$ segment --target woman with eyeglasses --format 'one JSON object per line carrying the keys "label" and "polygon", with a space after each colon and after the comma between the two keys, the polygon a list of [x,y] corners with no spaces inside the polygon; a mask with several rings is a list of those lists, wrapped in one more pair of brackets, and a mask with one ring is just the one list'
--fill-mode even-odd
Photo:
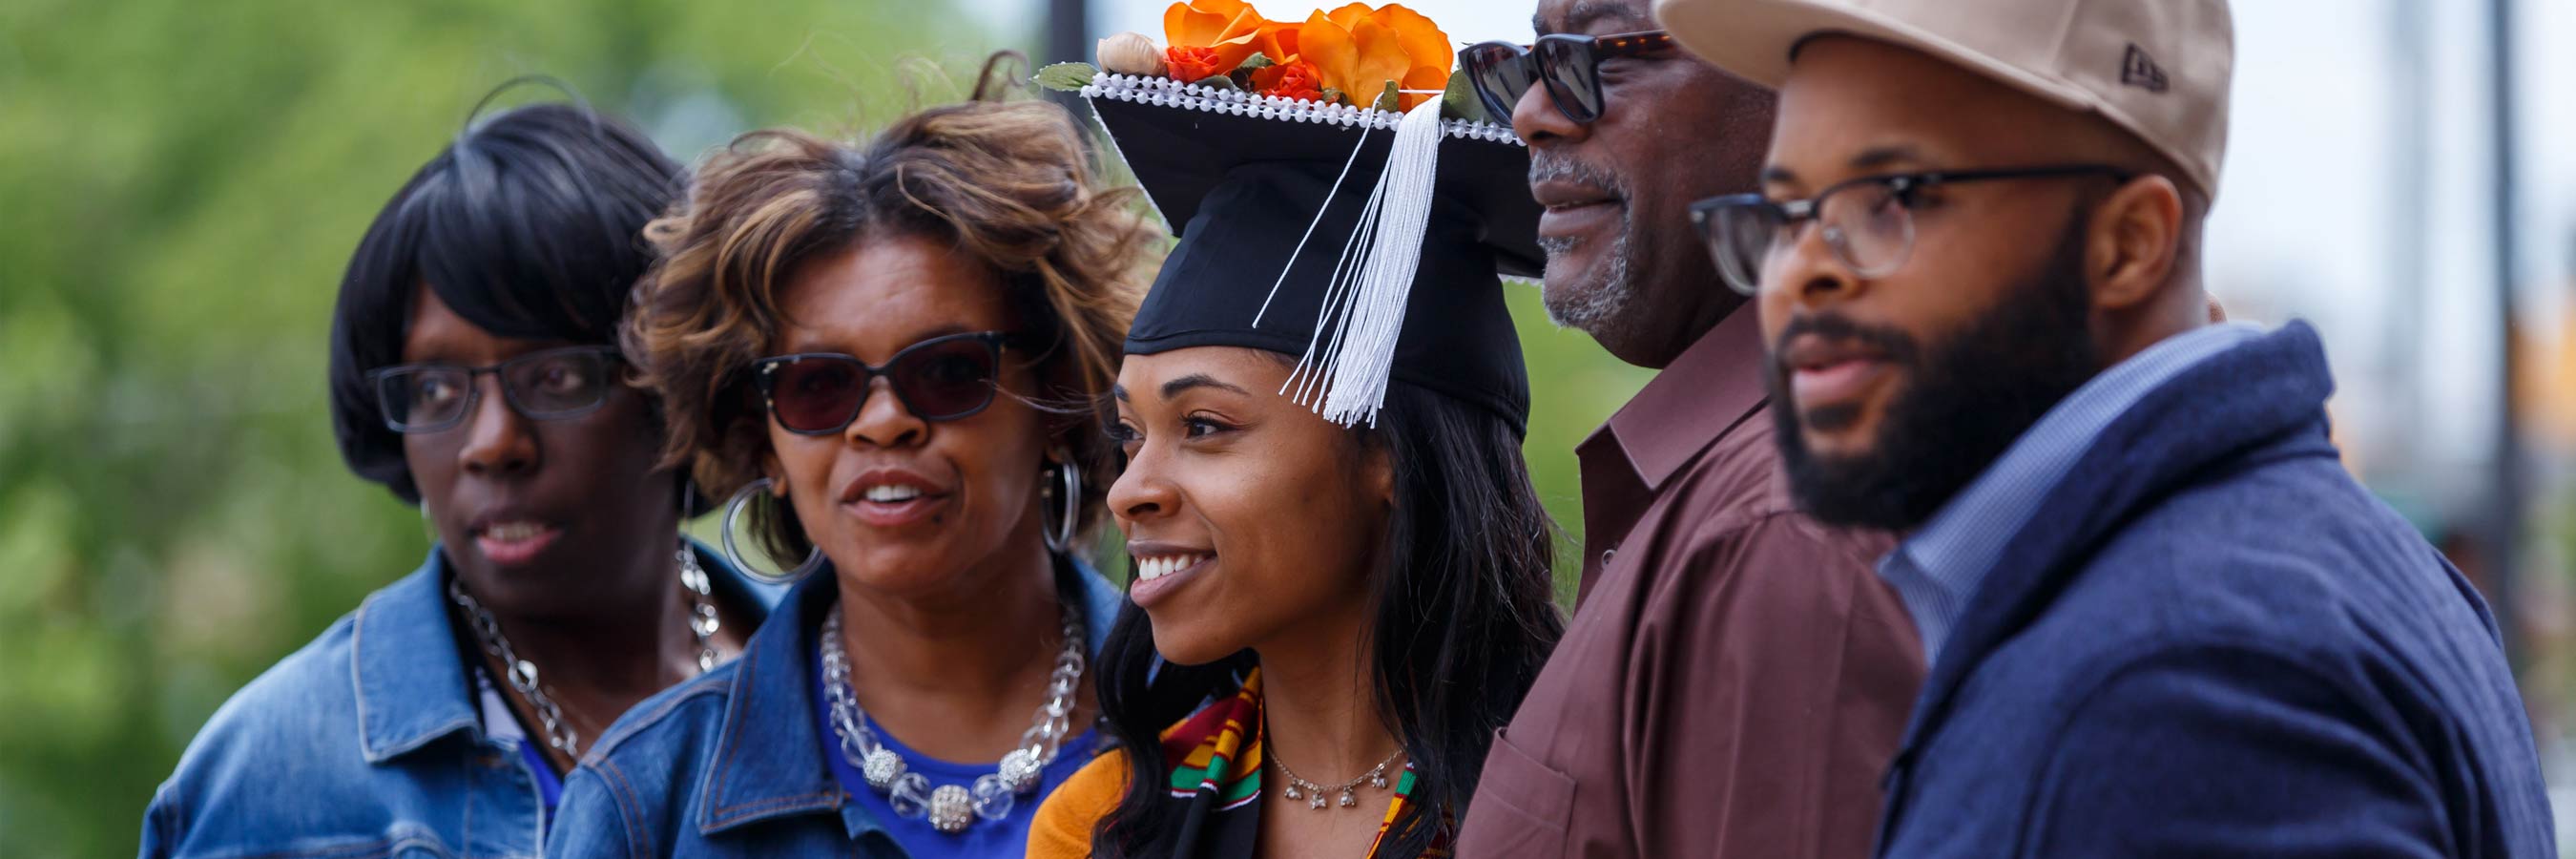
{"label": "woman with eyeglasses", "polygon": [[763,594],[679,533],[693,494],[681,473],[660,463],[665,430],[653,397],[628,382],[630,371],[614,341],[631,290],[653,262],[640,231],[679,190],[683,170],[626,124],[569,104],[538,104],[498,113],[468,127],[397,192],[362,239],[340,288],[329,359],[333,414],[342,453],[356,474],[417,505],[435,541],[426,560],[235,695],[202,729],[146,812],[142,856],[354,855],[534,855],[553,818],[562,776],[630,705],[729,659],[766,612]]}
{"label": "woman with eyeglasses", "polygon": [[969,102],[921,110],[853,148],[784,128],[747,134],[706,162],[684,206],[651,230],[667,254],[629,333],[676,419],[672,448],[707,487],[733,495],[726,517],[800,580],[739,662],[648,702],[610,734],[568,786],[567,814],[548,850],[555,857],[704,856],[1019,857],[1037,801],[1090,758],[1096,744],[1088,668],[1119,599],[1083,558],[1107,483],[1111,446],[1092,408],[1108,387],[1118,347],[1154,258],[1153,233],[1133,210],[1133,192],[1105,184],[1071,115],[1053,104],[987,95],[985,84]]}

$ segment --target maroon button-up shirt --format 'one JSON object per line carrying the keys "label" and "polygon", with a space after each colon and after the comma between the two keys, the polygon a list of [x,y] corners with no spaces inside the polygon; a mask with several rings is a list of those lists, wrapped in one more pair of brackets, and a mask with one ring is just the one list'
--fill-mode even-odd
{"label": "maroon button-up shirt", "polygon": [[1748,307],[1732,314],[1678,358],[1579,448],[1585,507],[1585,564],[1577,610],[1564,638],[1511,723],[1496,739],[1456,850],[1463,859],[1526,857],[1729,857],[1780,859],[1865,857],[1871,847],[1880,801],[1879,780],[1902,735],[1924,669],[1909,614],[1872,567],[1895,543],[1889,536],[1830,529],[1795,513],[1778,458],[1761,378],[1764,356],[1755,313]]}

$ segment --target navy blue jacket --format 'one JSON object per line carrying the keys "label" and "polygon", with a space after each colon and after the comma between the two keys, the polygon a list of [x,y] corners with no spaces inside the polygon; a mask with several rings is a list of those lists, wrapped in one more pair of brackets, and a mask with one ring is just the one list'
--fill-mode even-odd
{"label": "navy blue jacket", "polygon": [[2102,433],[2019,533],[1968,604],[1930,674],[1891,772],[1878,852],[1902,857],[2260,856],[2554,856],[2552,824],[2530,728],[2489,611],[2463,577],[2341,467],[2322,406],[2333,385],[2314,331],[2295,324],[2201,362],[2150,393]]}

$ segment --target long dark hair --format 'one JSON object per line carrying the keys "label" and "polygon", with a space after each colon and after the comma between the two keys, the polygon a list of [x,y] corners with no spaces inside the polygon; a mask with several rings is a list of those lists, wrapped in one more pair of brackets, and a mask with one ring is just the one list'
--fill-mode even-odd
{"label": "long dark hair", "polygon": [[[1394,470],[1396,502],[1378,575],[1371,576],[1370,675],[1377,713],[1402,746],[1416,773],[1414,818],[1400,823],[1382,857],[1417,857],[1466,812],[1495,730],[1508,721],[1563,631],[1563,620],[1552,602],[1551,565],[1554,530],[1529,480],[1518,431],[1497,413],[1398,379],[1392,382],[1376,428],[1355,430],[1362,443],[1384,450]],[[1094,829],[1094,856],[1121,859],[1177,825],[1161,781],[1167,765],[1159,733],[1209,701],[1231,695],[1258,657],[1248,650],[1204,666],[1158,665],[1148,617],[1130,602],[1122,608],[1098,660],[1099,699],[1112,737],[1130,757],[1132,779],[1117,808]]]}

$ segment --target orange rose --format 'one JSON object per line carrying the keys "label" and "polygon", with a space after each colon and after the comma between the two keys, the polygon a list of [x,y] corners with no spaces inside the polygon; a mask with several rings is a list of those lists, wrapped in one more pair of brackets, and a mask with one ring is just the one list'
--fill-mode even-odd
{"label": "orange rose", "polygon": [[1253,72],[1251,77],[1254,88],[1261,95],[1308,101],[1319,101],[1323,99],[1320,76],[1312,65],[1302,60],[1295,60],[1288,63],[1262,68]]}
{"label": "orange rose", "polygon": [[[1291,32],[1284,25],[1257,37],[1266,52],[1280,51],[1313,67],[1322,87],[1340,91],[1353,105],[1370,106],[1391,80],[1404,90],[1438,91],[1446,88],[1455,57],[1448,36],[1426,17],[1397,3],[1374,9],[1363,3],[1352,3],[1331,12],[1314,12]],[[1407,110],[1437,95],[1408,93],[1400,96],[1399,108]],[[1272,58],[1285,65],[1289,60],[1274,52]]]}
{"label": "orange rose", "polygon": [[1221,57],[1215,50],[1203,47],[1173,47],[1166,50],[1165,63],[1169,76],[1176,80],[1191,83],[1224,74]]}
{"label": "orange rose", "polygon": [[1171,77],[1188,84],[1214,76],[1230,73],[1258,49],[1257,41],[1268,22],[1243,0],[1189,0],[1168,6],[1164,18],[1166,37],[1166,62]]}
{"label": "orange rose", "polygon": [[1293,22],[1268,22],[1260,31],[1255,40],[1260,52],[1278,65],[1288,65],[1299,58],[1297,37],[1301,24]]}

